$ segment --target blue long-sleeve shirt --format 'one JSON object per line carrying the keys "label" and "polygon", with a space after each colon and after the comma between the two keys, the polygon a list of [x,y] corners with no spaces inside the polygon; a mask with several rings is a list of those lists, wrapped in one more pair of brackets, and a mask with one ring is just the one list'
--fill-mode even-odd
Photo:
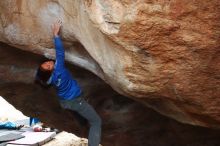
{"label": "blue long-sleeve shirt", "polygon": [[79,85],[77,84],[76,80],[73,79],[70,73],[65,67],[65,55],[63,45],[61,40],[59,36],[55,37],[54,36],[54,41],[56,52],[56,60],[54,70],[48,82],[54,86],[55,86],[57,93],[60,98],[60,100],[70,100],[75,98],[81,95],[81,89]]}

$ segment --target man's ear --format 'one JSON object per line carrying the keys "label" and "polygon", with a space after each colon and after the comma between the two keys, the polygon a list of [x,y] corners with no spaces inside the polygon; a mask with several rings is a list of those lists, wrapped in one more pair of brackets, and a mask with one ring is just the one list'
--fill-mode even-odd
{"label": "man's ear", "polygon": [[39,69],[43,71],[44,71],[44,68],[42,67],[43,63],[41,65],[40,63]]}

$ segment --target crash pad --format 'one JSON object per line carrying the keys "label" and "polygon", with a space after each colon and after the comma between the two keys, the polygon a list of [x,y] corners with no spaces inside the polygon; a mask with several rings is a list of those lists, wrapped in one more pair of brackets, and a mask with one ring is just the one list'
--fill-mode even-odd
{"label": "crash pad", "polygon": [[10,133],[8,133],[8,134],[0,136],[0,142],[5,142],[19,139],[24,137],[26,137],[20,134]]}
{"label": "crash pad", "polygon": [[36,146],[44,144],[52,139],[56,134],[55,132],[32,132],[28,131],[26,132],[25,132],[21,135],[26,137],[24,137],[24,138],[13,141],[8,142],[8,144],[15,145],[25,145]]}

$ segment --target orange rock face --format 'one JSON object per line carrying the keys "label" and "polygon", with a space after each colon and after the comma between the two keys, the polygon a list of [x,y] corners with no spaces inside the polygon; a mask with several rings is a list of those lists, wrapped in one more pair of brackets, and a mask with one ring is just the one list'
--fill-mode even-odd
{"label": "orange rock face", "polygon": [[219,0],[174,0],[170,1],[160,0],[136,0],[132,1],[124,0],[105,0],[65,1],[57,0],[39,1],[9,0],[0,2],[0,41],[24,50],[44,55],[48,57],[53,57],[53,47],[51,37],[50,24],[59,18],[64,22],[61,34],[66,48],[66,59],[74,64],[78,65],[91,71],[104,80],[116,90],[120,93],[130,97],[148,106],[165,115],[173,118],[181,122],[210,127],[220,127],[220,41],[220,4]]}

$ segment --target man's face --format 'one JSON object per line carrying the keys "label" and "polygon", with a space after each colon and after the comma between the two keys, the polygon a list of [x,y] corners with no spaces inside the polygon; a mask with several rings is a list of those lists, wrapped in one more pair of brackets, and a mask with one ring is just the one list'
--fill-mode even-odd
{"label": "man's face", "polygon": [[52,71],[54,68],[54,62],[52,61],[47,61],[41,64],[41,68],[46,71]]}

